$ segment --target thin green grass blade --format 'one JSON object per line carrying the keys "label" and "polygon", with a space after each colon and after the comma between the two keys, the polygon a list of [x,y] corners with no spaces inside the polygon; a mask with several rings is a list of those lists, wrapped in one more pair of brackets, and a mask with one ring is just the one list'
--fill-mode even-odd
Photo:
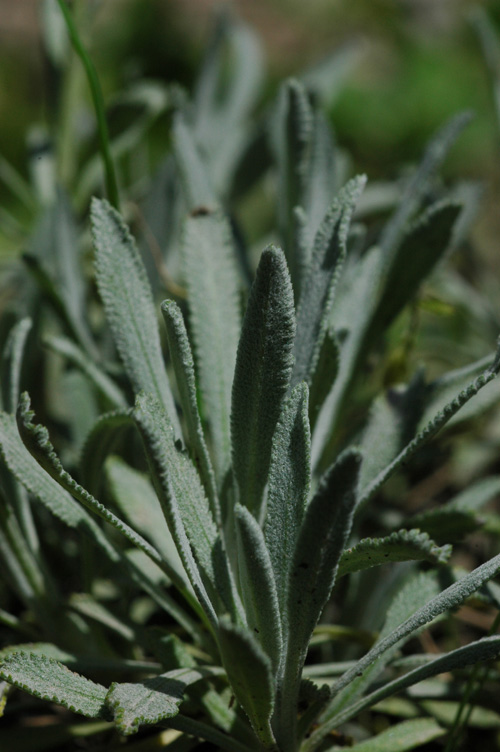
{"label": "thin green grass blade", "polygon": [[161,307],[164,320],[166,325],[170,356],[176,377],[180,398],[181,405],[187,426],[191,453],[195,463],[199,470],[215,521],[220,525],[221,517],[215,477],[206,443],[198,409],[193,357],[181,310],[174,301],[164,301]]}
{"label": "thin green grass blade", "polygon": [[233,466],[239,490],[239,502],[258,517],[261,509],[262,497],[268,474],[272,440],[283,402],[288,389],[293,363],[293,345],[295,333],[295,316],[291,283],[283,251],[270,246],[263,252],[251,290],[238,349],[232,395],[231,427]]}
{"label": "thin green grass blade", "polygon": [[94,199],[91,206],[92,232],[96,256],[97,283],[115,343],[129,378],[136,392],[143,390],[154,395],[165,407],[178,435],[180,435],[180,427],[165,369],[160,342],[157,318],[151,290],[145,268],[131,235],[121,217],[107,202]]}
{"label": "thin green grass blade", "polygon": [[239,295],[239,284],[235,250],[228,222],[221,211],[188,218],[185,225],[182,244],[182,251],[195,356],[198,369],[199,381],[214,451],[214,461],[218,483],[222,483],[229,467],[231,458],[230,427],[231,392],[241,323]]}

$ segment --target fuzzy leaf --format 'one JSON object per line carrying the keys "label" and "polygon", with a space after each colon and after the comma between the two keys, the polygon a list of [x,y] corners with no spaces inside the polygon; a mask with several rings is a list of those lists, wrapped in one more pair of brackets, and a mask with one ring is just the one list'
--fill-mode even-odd
{"label": "fuzzy leaf", "polygon": [[492,636],[483,638],[465,646],[452,651],[433,660],[384,685],[367,696],[362,698],[339,714],[332,718],[328,718],[327,722],[322,725],[320,734],[313,734],[310,741],[317,742],[320,737],[324,737],[333,728],[345,722],[363,710],[396,693],[430,677],[457,669],[462,669],[468,665],[483,662],[497,658],[500,654],[500,636]]}
{"label": "fuzzy leaf", "polygon": [[161,307],[166,326],[170,354],[177,382],[181,405],[186,423],[190,442],[191,453],[195,463],[199,470],[214,518],[219,524],[221,519],[215,478],[202,427],[198,409],[193,357],[182,314],[176,303],[172,301],[164,301]]}
{"label": "fuzzy leaf", "polygon": [[216,212],[188,218],[185,225],[182,247],[191,324],[200,385],[214,448],[215,466],[219,483],[221,483],[229,467],[231,454],[230,436],[231,389],[233,380],[240,329],[239,286],[233,241],[229,224],[221,212]]}
{"label": "fuzzy leaf", "polygon": [[356,744],[350,748],[350,752],[406,752],[429,742],[441,736],[447,732],[432,718],[419,718],[419,719],[404,721],[363,742]]}
{"label": "fuzzy leaf", "polygon": [[85,352],[71,341],[63,337],[48,336],[43,339],[44,345],[65,358],[72,364],[78,367],[89,379],[99,391],[109,402],[114,407],[119,408],[123,408],[127,406],[126,399],[121,391],[107,375],[93,361],[89,359]]}
{"label": "fuzzy leaf", "polygon": [[237,607],[233,585],[225,552],[198,475],[187,453],[177,445],[168,415],[152,397],[142,394],[137,399],[134,416],[143,440],[154,483],[165,517],[187,573],[202,605],[214,625],[216,620],[214,608],[228,610],[236,616]]}
{"label": "fuzzy leaf", "polygon": [[292,557],[308,500],[311,476],[310,465],[310,435],[308,417],[307,384],[300,384],[292,392],[284,407],[276,428],[272,444],[267,497],[267,509],[265,527],[265,538],[274,572],[281,614],[285,615],[285,609],[290,571]]}
{"label": "fuzzy leaf", "polygon": [[20,652],[8,656],[0,666],[0,677],[10,683],[41,699],[56,703],[72,711],[90,718],[109,718],[104,704],[107,692],[106,688],[75,673],[54,659],[29,653]]}
{"label": "fuzzy leaf", "polygon": [[32,321],[28,318],[24,318],[14,325],[9,333],[2,355],[0,370],[1,398],[2,406],[5,411],[9,413],[14,413],[17,406],[20,390],[20,386],[22,362],[24,350],[27,338],[32,327]]}
{"label": "fuzzy leaf", "polygon": [[133,424],[132,415],[132,409],[106,413],[100,416],[87,436],[81,454],[80,465],[83,478],[83,483],[90,493],[99,494],[104,476],[103,471],[104,462],[109,454],[113,452]]}
{"label": "fuzzy leaf", "polygon": [[292,288],[283,252],[271,246],[263,252],[251,290],[238,349],[232,395],[231,428],[233,460],[233,466],[239,489],[239,499],[255,516],[259,515],[269,468],[272,439],[288,387],[293,364],[293,344],[295,333],[295,319]]}
{"label": "fuzzy leaf", "polygon": [[[338,180],[335,150],[331,128],[327,119],[321,111],[315,111],[312,130],[310,156],[304,197],[302,202],[307,218],[307,225],[305,242],[308,249],[313,245],[314,238],[336,192]],[[309,261],[308,255],[305,260]]]}
{"label": "fuzzy leaf", "polygon": [[397,531],[386,537],[377,539],[367,538],[363,539],[353,547],[344,551],[339,564],[338,577],[368,568],[381,565],[390,561],[397,562],[416,560],[423,560],[435,564],[445,563],[451,555],[451,546],[447,545],[441,548],[425,533],[417,529]]}
{"label": "fuzzy leaf", "polygon": [[311,431],[313,431],[319,411],[332,388],[338,374],[340,365],[340,348],[333,329],[326,330],[326,332],[322,342],[318,357],[317,363],[311,378],[309,397],[309,411]]}
{"label": "fuzzy leaf", "polygon": [[500,368],[500,349],[489,368],[480,375],[463,390],[439,412],[429,422],[406,446],[388,466],[377,475],[363,491],[359,501],[360,506],[366,504],[377,492],[386,480],[404,463],[427,441],[439,431],[459,410],[483,388],[495,378]]}
{"label": "fuzzy leaf", "polygon": [[238,504],[235,511],[236,529],[238,540],[238,556],[240,585],[247,618],[248,627],[256,633],[256,638],[272,662],[273,670],[277,671],[280,662],[282,647],[282,636],[280,612],[274,572],[269,554],[260,525],[246,508]]}
{"label": "fuzzy leaf", "polygon": [[384,251],[384,256],[388,259],[392,257],[406,231],[408,222],[417,212],[428,189],[430,181],[446,157],[451,147],[464,128],[471,121],[471,114],[467,112],[462,112],[449,120],[437,133],[428,144],[420,165],[401,196],[399,207],[386,225],[380,241],[380,245]]}
{"label": "fuzzy leaf", "polygon": [[274,706],[274,682],[271,661],[257,642],[252,633],[247,630],[232,624],[226,620],[222,620],[219,625],[219,643],[223,662],[230,684],[239,703],[247,715],[255,733],[266,748],[275,748],[275,742],[270,722]]}
{"label": "fuzzy leaf", "polygon": [[210,672],[189,668],[180,668],[152,678],[145,679],[137,683],[112,683],[106,697],[106,706],[112,711],[117,729],[124,735],[130,735],[138,732],[141,725],[154,725],[165,719],[177,715],[186,689],[189,685],[203,678]]}
{"label": "fuzzy leaf", "polygon": [[194,211],[201,207],[207,207],[211,210],[219,204],[208,173],[204,159],[196,143],[192,129],[183,116],[179,112],[174,118],[173,128],[174,148],[175,158],[184,192],[184,196],[189,210]]}
{"label": "fuzzy leaf", "polygon": [[322,480],[318,490],[308,506],[294,551],[289,581],[286,615],[284,621],[287,627],[286,640],[286,656],[279,680],[280,705],[277,713],[276,730],[281,745],[289,744],[295,735],[298,695],[301,674],[312,632],[318,621],[329,597],[335,581],[339,560],[351,528],[354,509],[361,456],[358,451],[350,450],[343,453]]}
{"label": "fuzzy leaf", "polygon": [[161,349],[157,319],[151,290],[145,269],[131,234],[120,216],[105,200],[93,199],[91,210],[93,240],[96,254],[96,267],[97,283],[115,343],[129,378],[136,392],[144,390],[153,394],[166,409],[178,435],[180,431],[179,423],[166,373]]}
{"label": "fuzzy leaf", "polygon": [[366,182],[366,176],[359,176],[348,183],[333,202],[322,222],[315,237],[311,260],[304,281],[297,312],[297,332],[295,344],[295,363],[292,379],[292,386],[303,380],[309,381],[315,369],[327,328],[336,284],[345,258],[347,240],[351,219],[357,202]]}

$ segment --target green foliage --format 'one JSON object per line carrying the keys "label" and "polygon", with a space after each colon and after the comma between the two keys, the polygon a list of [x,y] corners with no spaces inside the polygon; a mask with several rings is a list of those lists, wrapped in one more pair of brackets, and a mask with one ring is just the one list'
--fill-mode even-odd
{"label": "green foliage", "polygon": [[[366,712],[379,713],[383,701],[439,674],[442,694],[462,691],[467,667],[500,657],[500,638],[494,634],[464,643],[451,613],[464,603],[498,609],[498,592],[491,581],[500,571],[498,552],[465,573],[453,568],[452,544],[483,524],[480,510],[499,493],[497,474],[462,487],[450,481],[448,499],[438,506],[405,512],[405,491],[420,473],[433,477],[440,456],[421,451],[446,424],[484,409],[475,398],[489,390],[500,368],[500,352],[429,381],[421,367],[403,384],[391,380],[392,340],[408,309],[417,310],[420,291],[463,237],[468,211],[435,175],[469,116],[459,114],[434,137],[388,219],[378,216],[380,201],[363,175],[342,183],[341,157],[321,106],[322,75],[286,82],[258,126],[248,125],[262,71],[258,44],[247,27],[222,14],[191,102],[185,93],[173,96],[172,149],[140,208],[122,203],[138,237],[137,244],[124,218],[105,200],[93,198],[90,217],[98,301],[80,268],[79,228],[61,192],[45,210],[33,243],[42,250],[28,256],[27,305],[8,319],[3,337],[0,430],[0,560],[11,610],[0,609],[0,627],[9,637],[0,655],[0,679],[40,699],[54,702],[127,735],[169,732],[150,741],[180,750],[204,740],[230,752],[325,752],[336,749],[329,732],[356,729],[356,750],[410,750],[446,734],[436,708],[379,733]],[[278,235],[284,249],[264,243],[252,284],[254,260],[234,209],[264,173],[272,170]],[[423,654],[415,638],[440,620],[439,655]],[[117,204],[109,145],[97,105],[110,199]],[[73,41],[88,70],[89,63],[65,3],[61,3]],[[47,429],[35,422],[26,386]],[[171,297],[160,304],[157,294],[162,283]],[[152,241],[144,217],[153,217]],[[343,66],[341,56],[324,70]],[[401,371],[413,370],[410,356]],[[41,354],[36,336],[47,346]]]}

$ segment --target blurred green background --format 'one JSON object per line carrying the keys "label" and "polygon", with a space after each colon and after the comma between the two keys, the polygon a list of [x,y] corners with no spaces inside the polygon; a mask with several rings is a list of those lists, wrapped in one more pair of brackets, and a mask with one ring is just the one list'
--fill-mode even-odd
{"label": "blurred green background", "polygon": [[[469,0],[341,0],[236,0],[227,4],[256,30],[262,40],[269,71],[267,97],[272,95],[279,79],[304,69],[335,48],[355,43],[359,55],[330,112],[339,144],[351,153],[356,170],[366,171],[370,179],[390,179],[417,160],[427,139],[452,113],[471,108],[476,117],[452,151],[444,169],[445,177],[466,177],[485,181],[486,189],[480,216],[473,229],[475,245],[489,267],[500,273],[495,246],[500,229],[497,207],[500,196],[499,160],[500,142],[490,83],[478,38],[470,22],[470,11],[478,6],[486,10],[500,33],[500,4],[498,0],[480,3]],[[100,76],[107,101],[120,90],[143,78],[180,83],[190,89],[213,23],[214,10],[222,4],[213,0],[81,0],[73,5]],[[61,124],[61,84],[43,39],[52,0],[0,0],[0,156],[29,180],[28,141],[34,126],[41,123],[53,134]],[[168,123],[160,118],[151,131],[154,159],[160,160],[168,146]],[[4,179],[5,163],[0,170],[0,200],[14,215],[21,210]],[[2,233],[1,254],[16,252],[16,243]],[[83,135],[92,111],[69,114],[80,119],[78,127]],[[83,74],[77,84],[87,97]]]}

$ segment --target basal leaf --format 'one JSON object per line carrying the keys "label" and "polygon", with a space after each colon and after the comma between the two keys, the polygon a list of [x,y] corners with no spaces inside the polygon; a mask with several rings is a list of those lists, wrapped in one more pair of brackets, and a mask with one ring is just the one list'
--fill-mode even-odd
{"label": "basal leaf", "polygon": [[384,229],[380,242],[386,259],[390,259],[397,248],[406,231],[408,222],[415,216],[428,189],[430,181],[446,157],[451,147],[464,128],[471,121],[471,114],[467,112],[462,112],[449,120],[437,133],[428,144],[421,162],[413,177],[408,183],[400,199],[400,205]]}
{"label": "basal leaf", "polygon": [[292,557],[309,496],[311,476],[310,463],[310,435],[308,419],[308,394],[307,385],[301,383],[292,392],[284,407],[276,428],[272,443],[267,496],[267,507],[265,525],[265,538],[273,569],[281,612],[284,616]]}
{"label": "basal leaf", "polygon": [[3,409],[9,413],[14,413],[19,399],[21,374],[23,354],[27,338],[32,326],[32,321],[28,318],[24,318],[14,325],[9,333],[2,355],[0,369],[1,399]]}
{"label": "basal leaf", "polygon": [[93,240],[95,246],[97,283],[114,340],[128,376],[136,392],[143,390],[154,395],[166,409],[178,435],[180,431],[179,423],[166,373],[161,349],[157,319],[151,290],[143,263],[128,229],[120,216],[106,201],[93,199],[91,211]]}
{"label": "basal leaf", "polygon": [[201,390],[214,449],[214,455],[217,478],[220,484],[230,466],[230,423],[231,393],[240,329],[239,285],[234,246],[229,225],[222,213],[214,212],[188,218],[185,225],[182,246],[192,334]]}
{"label": "basal leaf", "polygon": [[56,703],[70,710],[90,718],[109,718],[104,703],[107,692],[106,688],[75,673],[54,659],[29,653],[20,652],[11,655],[4,660],[0,666],[0,677],[6,681],[41,699]]}
{"label": "basal leaf", "polygon": [[177,382],[181,405],[187,426],[190,444],[191,454],[199,471],[211,508],[215,520],[220,523],[221,519],[215,478],[206,443],[198,409],[193,357],[182,314],[175,302],[165,300],[162,304],[162,311],[166,326],[170,354]]}
{"label": "basal leaf", "polygon": [[212,672],[201,669],[187,668],[180,668],[155,677],[146,679],[136,683],[113,683],[108,692],[105,699],[106,706],[112,711],[117,729],[124,735],[130,735],[138,732],[141,725],[152,725],[177,714],[186,689],[192,683],[198,681]]}
{"label": "basal leaf", "polygon": [[192,128],[186,121],[183,115],[179,113],[174,118],[173,130],[175,158],[184,192],[185,200],[189,210],[193,211],[201,207],[207,207],[212,210],[219,204],[203,157],[195,140]]}
{"label": "basal leaf", "polygon": [[88,355],[70,340],[62,337],[50,336],[46,336],[43,341],[44,345],[65,358],[72,364],[76,366],[85,374],[98,390],[109,402],[112,407],[119,408],[123,408],[127,406],[125,397],[120,389],[115,384],[109,376],[96,365],[93,361],[88,358]]}
{"label": "basal leaf", "polygon": [[441,564],[446,562],[451,554],[451,546],[438,547],[428,534],[417,529],[397,531],[386,537],[374,539],[370,538],[362,539],[359,543],[343,552],[339,565],[338,577],[367,568],[384,564],[388,562],[419,560],[424,560],[434,564]]}
{"label": "basal leaf", "polygon": [[292,288],[283,252],[271,246],[263,252],[251,290],[238,349],[232,395],[231,424],[233,467],[238,485],[240,502],[258,517],[269,468],[272,439],[288,387],[293,364],[293,344],[295,332],[295,319]]}
{"label": "basal leaf", "polygon": [[351,747],[352,752],[407,752],[428,743],[445,734],[445,730],[432,718],[421,718],[407,721],[397,724],[367,740]]}
{"label": "basal leaf", "polygon": [[116,449],[133,424],[131,408],[126,410],[117,410],[100,416],[87,436],[81,453],[80,464],[84,485],[91,493],[96,495],[100,493],[104,476],[103,469],[106,458]]}
{"label": "basal leaf", "polygon": [[271,660],[275,672],[280,664],[282,648],[282,634],[280,613],[276,583],[276,577],[260,525],[246,508],[238,504],[235,511],[236,529],[238,540],[238,555],[240,586],[247,618],[248,628],[255,633],[255,637]]}
{"label": "basal leaf", "polygon": [[333,202],[319,228],[314,241],[311,260],[305,275],[297,312],[297,332],[295,344],[295,363],[292,379],[292,386],[303,380],[309,381],[316,367],[321,347],[328,325],[335,287],[345,258],[347,240],[351,219],[358,199],[366,182],[366,177],[360,176],[349,182]]}
{"label": "basal leaf", "polygon": [[279,744],[290,744],[294,737],[296,725],[298,693],[300,678],[310,638],[333,588],[339,561],[352,525],[361,457],[358,451],[350,450],[343,453],[323,479],[315,495],[309,503],[294,550],[288,588],[288,595],[285,622],[288,627],[285,646],[286,656],[282,673],[279,679],[280,704],[277,710],[276,731]]}
{"label": "basal leaf", "polygon": [[274,705],[274,681],[271,661],[259,645],[252,633],[223,619],[219,624],[219,642],[223,663],[230,683],[236,698],[248,717],[255,733],[265,748],[275,749],[275,741],[270,722]]}
{"label": "basal leaf", "polygon": [[201,482],[194,466],[185,450],[181,449],[175,439],[172,426],[166,413],[152,397],[142,394],[137,399],[134,416],[143,440],[154,483],[165,517],[183,563],[198,597],[211,621],[215,623],[215,609],[229,611],[236,618],[241,618],[231,574],[220,536],[210,510]]}

